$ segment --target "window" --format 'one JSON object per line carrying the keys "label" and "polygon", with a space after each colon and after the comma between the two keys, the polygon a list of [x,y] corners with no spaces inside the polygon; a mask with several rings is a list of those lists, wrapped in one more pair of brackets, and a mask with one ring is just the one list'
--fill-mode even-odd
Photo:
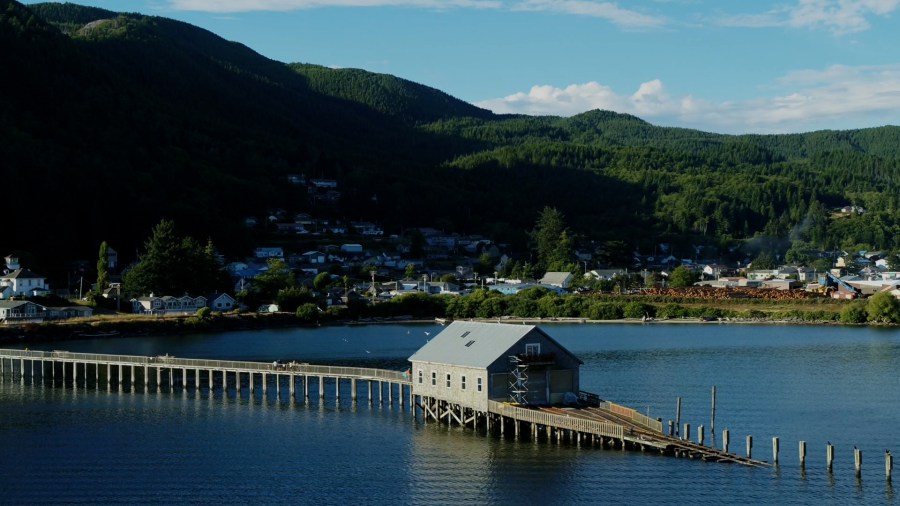
{"label": "window", "polygon": [[483,378],[479,377],[477,379],[477,391],[480,392],[482,391],[482,379]]}
{"label": "window", "polygon": [[449,388],[451,387],[451,375],[452,374],[448,373],[446,375],[446,387]]}
{"label": "window", "polygon": [[466,389],[466,376],[462,375],[464,376],[461,376],[461,389],[464,390]]}
{"label": "window", "polygon": [[540,355],[540,343],[530,343],[525,345],[526,356],[531,356]]}
{"label": "window", "polygon": [[418,383],[421,384],[423,383],[423,372],[420,368],[420,370],[418,370]]}
{"label": "window", "polygon": [[470,333],[470,331],[465,331],[461,336],[461,337],[465,337],[469,335]]}
{"label": "window", "polygon": [[434,371],[432,371],[431,380],[432,385],[435,386],[436,386],[436,372]]}

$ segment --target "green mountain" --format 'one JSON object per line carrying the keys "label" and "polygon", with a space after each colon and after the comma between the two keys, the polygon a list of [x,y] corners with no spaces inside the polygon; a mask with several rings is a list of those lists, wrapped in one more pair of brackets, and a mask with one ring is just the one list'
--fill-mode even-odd
{"label": "green mountain", "polygon": [[[392,233],[414,226],[431,226],[459,232],[480,233],[525,250],[528,231],[545,205],[559,208],[580,243],[619,240],[649,253],[659,242],[671,243],[679,256],[696,256],[700,244],[720,255],[735,254],[750,241],[780,255],[794,245],[796,251],[856,246],[900,250],[900,204],[897,193],[900,155],[900,127],[784,135],[724,135],[679,128],[661,128],[629,115],[596,110],[568,118],[496,115],[428,87],[389,75],[270,60],[241,45],[180,21],[66,4],[23,4],[0,0],[0,66],[16,70],[0,81],[0,149],[8,213],[0,249],[31,251],[51,270],[71,259],[94,259],[99,242],[106,239],[128,259],[162,217],[173,219],[183,233],[202,239],[209,237],[228,254],[246,253],[260,241],[270,240],[266,230],[244,228],[244,217],[264,218],[277,211],[310,213],[322,219],[375,221]],[[310,198],[307,188],[287,183],[290,173],[337,180],[340,197],[335,203]],[[830,210],[850,203],[863,207],[869,212],[839,217]]]}

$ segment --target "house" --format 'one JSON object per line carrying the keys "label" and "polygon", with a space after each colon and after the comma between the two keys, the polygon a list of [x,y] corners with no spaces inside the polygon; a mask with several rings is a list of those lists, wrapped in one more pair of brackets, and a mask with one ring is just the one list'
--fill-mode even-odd
{"label": "house", "polygon": [[59,320],[75,318],[85,318],[93,316],[93,309],[88,306],[67,306],[65,307],[50,307],[46,308],[46,319],[55,319]]}
{"label": "house", "polygon": [[257,247],[255,250],[255,257],[268,259],[269,258],[284,258],[284,253],[282,247]]}
{"label": "house", "polygon": [[20,268],[6,274],[0,275],[0,299],[6,299],[16,296],[36,296],[45,294],[49,291],[49,287],[46,283],[46,278],[38,275],[26,268]]}
{"label": "house", "polygon": [[566,290],[555,286],[530,283],[502,283],[490,286],[491,290],[497,291],[505,295],[515,295],[522,291],[532,288],[540,287],[562,294],[566,293]]}
{"label": "house", "polygon": [[536,404],[562,403],[569,394],[577,394],[579,390],[579,368],[582,362],[537,326],[459,321],[454,321],[410,357],[413,395],[436,399],[486,412],[490,401]]}
{"label": "house", "polygon": [[0,323],[5,324],[28,323],[34,323],[43,321],[47,313],[47,308],[39,304],[29,301],[0,301]]}
{"label": "house", "polygon": [[220,312],[233,310],[236,307],[237,303],[236,299],[225,293],[215,293],[203,298],[208,301],[207,306],[213,311],[220,311]]}
{"label": "house", "polygon": [[569,272],[546,272],[543,278],[539,282],[540,284],[554,286],[565,289],[569,287],[574,276]]}
{"label": "house", "polygon": [[136,298],[131,300],[133,313],[154,315],[173,314],[195,314],[199,309],[207,306],[207,298],[203,296],[192,297],[186,294],[182,297],[166,296],[159,297],[152,295]]}

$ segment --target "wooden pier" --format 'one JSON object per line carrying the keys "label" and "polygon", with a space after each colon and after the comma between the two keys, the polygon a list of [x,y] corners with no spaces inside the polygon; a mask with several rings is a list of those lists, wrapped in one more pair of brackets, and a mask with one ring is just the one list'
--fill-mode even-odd
{"label": "wooden pier", "polygon": [[279,399],[284,391],[292,398],[309,399],[311,384],[321,400],[326,396],[326,378],[334,383],[334,397],[339,403],[341,394],[341,384],[349,382],[351,401],[358,401],[358,382],[367,382],[368,402],[394,404],[395,398],[401,407],[407,402],[412,405],[410,380],[401,372],[370,368],[312,365],[305,363],[271,363],[180,358],[166,355],[156,356],[140,356],[76,353],[65,351],[41,351],[0,349],[0,375],[18,378],[22,381],[62,383],[73,388],[85,387],[155,391],[182,389],[236,391],[246,388],[252,395],[258,388],[265,397],[271,389]]}
{"label": "wooden pier", "polygon": [[569,407],[523,405],[489,400],[487,412],[430,397],[413,394],[413,383],[407,373],[380,369],[315,365],[304,363],[271,363],[180,358],[171,356],[140,356],[76,353],[65,351],[44,351],[0,349],[0,376],[43,384],[61,384],[67,387],[156,392],[189,389],[240,393],[241,389],[248,389],[251,396],[256,391],[282,399],[286,393],[291,400],[310,398],[311,385],[322,403],[326,396],[326,380],[333,382],[335,403],[340,403],[342,383],[349,383],[351,402],[358,402],[358,383],[367,382],[367,402],[392,405],[396,400],[401,408],[408,406],[415,419],[421,414],[422,420],[471,427],[493,435],[626,450],[653,451],[668,455],[762,467],[767,463],[663,434],[661,422],[647,417],[630,408],[601,400],[594,394],[581,392],[577,406]]}

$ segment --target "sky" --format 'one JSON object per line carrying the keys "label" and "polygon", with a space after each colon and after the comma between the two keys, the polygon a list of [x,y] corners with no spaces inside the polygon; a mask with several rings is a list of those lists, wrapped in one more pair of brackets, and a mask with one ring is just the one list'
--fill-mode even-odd
{"label": "sky", "polygon": [[120,12],[134,12],[177,19],[196,25],[278,61],[310,63],[337,68],[356,68],[392,75],[441,90],[457,98],[498,113],[570,116],[597,108],[635,115],[655,125],[692,128],[717,133],[790,133],[900,125],[900,0],[585,0],[69,0]]}

